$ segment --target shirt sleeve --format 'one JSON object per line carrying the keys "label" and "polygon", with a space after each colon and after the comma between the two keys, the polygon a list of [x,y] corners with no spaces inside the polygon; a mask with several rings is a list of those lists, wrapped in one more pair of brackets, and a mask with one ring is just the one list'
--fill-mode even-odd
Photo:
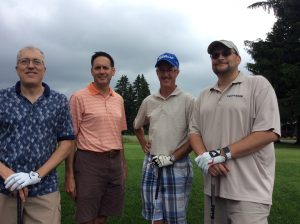
{"label": "shirt sleeve", "polygon": [[271,130],[276,133],[276,134],[281,135],[280,124],[280,118],[278,104],[276,95],[274,90],[270,83],[264,78],[260,76],[256,84],[257,85],[258,85],[256,92],[254,95],[255,99],[254,98],[255,103],[254,114],[254,120],[252,128],[252,132],[259,131],[264,131]]}
{"label": "shirt sleeve", "polygon": [[79,132],[79,130],[83,117],[84,107],[83,102],[81,102],[79,97],[75,95],[72,95],[70,99],[70,107],[72,119],[74,131],[75,136],[77,136]]}
{"label": "shirt sleeve", "polygon": [[66,96],[63,96],[62,98],[60,114],[58,114],[58,120],[57,137],[57,141],[69,140],[73,140],[75,139],[73,127],[72,122],[69,105]]}
{"label": "shirt sleeve", "polygon": [[136,117],[134,121],[134,129],[138,129],[143,127],[146,123],[146,104],[145,100],[144,100],[141,105],[138,112]]}

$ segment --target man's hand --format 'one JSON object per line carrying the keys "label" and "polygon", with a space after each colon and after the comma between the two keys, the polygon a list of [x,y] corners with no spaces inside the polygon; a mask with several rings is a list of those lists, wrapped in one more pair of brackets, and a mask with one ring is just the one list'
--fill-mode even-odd
{"label": "man's hand", "polygon": [[76,198],[76,187],[75,180],[73,175],[69,175],[65,174],[66,175],[65,178],[65,190],[69,195],[71,198],[71,199],[75,200]]}
{"label": "man's hand", "polygon": [[171,165],[173,165],[173,161],[171,160],[171,156],[159,155],[158,156],[154,156],[152,159],[152,163],[157,166],[159,167],[163,167]]}
{"label": "man's hand", "polygon": [[5,188],[11,190],[9,191],[19,190],[29,185],[32,185],[40,182],[41,180],[38,173],[36,172],[30,171],[29,173],[19,172],[20,173],[15,173],[9,176],[5,181]]}
{"label": "man's hand", "polygon": [[200,168],[202,170],[203,174],[207,174],[208,172],[209,167],[215,164],[217,164],[222,163],[226,161],[226,159],[225,157],[220,155],[220,151],[218,150],[212,150],[214,151],[206,152],[200,155],[195,158],[195,161]]}

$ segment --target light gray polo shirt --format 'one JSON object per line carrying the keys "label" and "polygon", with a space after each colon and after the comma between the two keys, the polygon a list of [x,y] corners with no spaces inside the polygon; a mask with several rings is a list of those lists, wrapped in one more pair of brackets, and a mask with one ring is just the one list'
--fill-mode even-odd
{"label": "light gray polo shirt", "polygon": [[[262,76],[246,76],[240,73],[234,81],[222,93],[217,85],[202,92],[196,101],[190,125],[190,133],[195,133],[201,135],[205,146],[207,150],[212,150],[229,145],[240,140],[253,132],[271,130],[280,136],[280,120],[277,99],[274,90],[269,82]],[[225,177],[217,178],[216,189],[216,194],[221,197],[235,200],[248,201],[268,204],[272,204],[272,194],[274,182],[275,168],[275,155],[273,142],[262,149],[252,154],[241,158],[230,160],[227,163],[230,169],[229,174]],[[205,194],[210,195],[211,190],[210,183],[211,185],[210,175],[205,175]]]}
{"label": "light gray polo shirt", "polygon": [[184,92],[177,87],[169,97],[165,98],[158,92],[145,98],[140,107],[134,122],[134,128],[136,129],[140,128],[144,125],[149,123],[149,140],[151,143],[150,155],[158,155],[160,154],[170,155],[181,146],[188,141],[188,127],[192,111],[194,99],[190,94]]}

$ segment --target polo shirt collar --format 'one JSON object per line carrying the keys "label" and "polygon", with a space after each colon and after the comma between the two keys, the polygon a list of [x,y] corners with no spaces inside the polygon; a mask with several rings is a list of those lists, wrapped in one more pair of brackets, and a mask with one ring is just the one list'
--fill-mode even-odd
{"label": "polo shirt collar", "polygon": [[[239,73],[237,77],[232,81],[230,85],[232,86],[236,84],[240,84],[245,80],[245,76],[240,70]],[[212,91],[220,91],[219,87],[218,86],[218,82],[209,90]]]}
{"label": "polo shirt collar", "polygon": [[178,87],[175,88],[175,89],[167,98],[163,97],[160,93],[160,91],[159,91],[155,93],[154,92],[154,96],[159,98],[166,99],[172,96],[174,96],[178,95],[182,93],[182,90]]}
{"label": "polo shirt collar", "polygon": [[[89,92],[93,95],[97,95],[98,94],[103,95],[100,91],[100,90],[95,87],[94,82],[93,82],[89,84],[87,88],[88,88]],[[110,96],[114,96],[114,94],[113,90],[109,87],[109,94]]]}
{"label": "polo shirt collar", "polygon": [[[44,88],[44,90],[43,94],[45,97],[49,97],[50,95],[50,88],[47,84],[43,82],[42,84]],[[21,85],[20,81],[18,81],[15,86],[15,88],[16,94],[21,95]]]}

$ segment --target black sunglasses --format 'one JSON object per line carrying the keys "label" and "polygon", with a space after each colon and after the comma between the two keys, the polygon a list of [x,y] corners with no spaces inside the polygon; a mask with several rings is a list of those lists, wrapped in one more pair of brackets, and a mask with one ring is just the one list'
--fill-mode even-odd
{"label": "black sunglasses", "polygon": [[211,54],[211,58],[214,59],[218,59],[220,56],[221,55],[225,57],[227,57],[231,55],[231,54],[235,54],[235,52],[234,52],[230,49],[225,49],[219,52],[212,52]]}

